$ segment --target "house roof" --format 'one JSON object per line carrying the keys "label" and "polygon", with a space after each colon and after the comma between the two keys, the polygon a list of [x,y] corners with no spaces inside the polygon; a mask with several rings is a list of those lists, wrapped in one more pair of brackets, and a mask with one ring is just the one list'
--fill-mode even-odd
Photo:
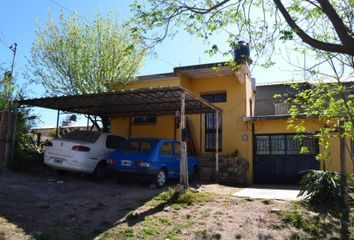
{"label": "house roof", "polygon": [[[178,74],[181,74],[186,76],[192,79],[208,77],[217,77],[231,75],[235,74],[235,71],[234,71],[232,66],[227,65],[227,62],[215,62],[217,63],[213,63],[194,65],[178,67],[174,67],[173,72],[162,73],[158,74],[145,75],[137,76],[135,80],[134,81],[154,80],[172,78],[178,76]],[[217,67],[219,71],[216,71],[212,68]]]}
{"label": "house roof", "polygon": [[53,97],[40,98],[23,100],[16,101],[16,104],[40,107],[70,112],[101,116],[143,116],[148,115],[152,116],[163,115],[175,115],[176,111],[180,111],[181,107],[181,97],[184,92],[185,96],[185,114],[192,114],[214,112],[222,112],[222,110],[184,88],[179,86],[172,86],[170,87],[146,88],[127,90],[122,90],[111,92]]}

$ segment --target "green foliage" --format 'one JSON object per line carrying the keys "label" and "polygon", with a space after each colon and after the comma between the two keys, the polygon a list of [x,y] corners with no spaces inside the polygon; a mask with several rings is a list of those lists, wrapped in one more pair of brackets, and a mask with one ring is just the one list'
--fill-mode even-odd
{"label": "green foliage", "polygon": [[303,196],[309,200],[313,203],[320,204],[339,204],[341,199],[340,182],[340,174],[337,172],[333,172],[317,170],[308,170],[306,174],[303,177],[300,182],[301,186],[301,190],[298,196]]}
{"label": "green foliage", "polygon": [[[304,206],[296,202],[292,204],[291,209],[284,210],[277,213],[281,218],[284,224],[290,225],[310,235],[308,236],[303,236],[303,238],[293,238],[296,239],[308,239],[308,237],[315,239],[328,239],[334,236],[339,233],[339,222],[337,218],[339,216],[333,216],[329,214],[315,214],[307,210],[306,206]],[[299,237],[303,234],[299,233],[301,234],[296,237]]]}
{"label": "green foliage", "polygon": [[[250,42],[254,59],[262,59],[259,65],[266,67],[272,66],[272,62],[268,61],[274,51],[277,40],[296,42],[302,47],[305,40],[312,48],[319,48],[326,51],[322,46],[332,42],[336,43],[342,41],[331,21],[330,15],[339,15],[349,36],[353,36],[352,31],[352,13],[348,10],[352,7],[348,1],[330,1],[334,11],[324,11],[318,2],[311,4],[306,1],[297,0],[293,1],[251,0],[229,1],[206,1],[192,0],[188,1],[164,0],[150,0],[143,2],[137,0],[130,6],[135,15],[132,19],[136,30],[141,32],[150,42],[151,46],[155,46],[167,37],[174,37],[179,30],[183,30],[208,42],[210,49],[205,52],[209,54],[222,53],[230,55],[235,42],[246,39]],[[211,41],[212,36],[223,35],[229,44],[229,49],[221,49],[216,43]],[[283,17],[289,16],[297,26],[288,23]],[[308,27],[313,25],[320,26],[327,26],[324,28]],[[282,6],[286,13],[279,11]],[[314,43],[322,42],[321,46]],[[314,38],[313,42],[306,40]],[[327,51],[333,51],[329,47]],[[305,33],[306,38],[302,38]]]}
{"label": "green foliage", "polygon": [[153,206],[157,206],[161,204],[169,204],[173,206],[178,208],[179,206],[192,205],[196,203],[204,202],[209,201],[214,198],[213,194],[205,192],[199,192],[195,193],[189,190],[188,190],[181,194],[177,194],[176,190],[170,188],[166,191],[161,193],[157,196],[151,200],[149,204]]}
{"label": "green foliage", "polygon": [[11,72],[7,71],[5,72],[3,68],[0,68],[0,73],[4,73],[3,77],[1,78],[0,85],[0,109],[2,110],[6,110],[4,109],[10,110],[10,106],[9,105],[11,100],[12,100],[14,92],[14,85],[13,78],[11,74]]}
{"label": "green foliage", "polygon": [[[36,147],[32,137],[29,133],[30,129],[35,123],[36,118],[33,114],[30,108],[20,107],[17,110],[15,140],[15,144],[14,161],[10,167],[18,165],[18,160],[24,157],[28,156],[27,152],[34,152],[34,154],[39,153],[37,147]],[[24,91],[23,86],[17,86],[15,79],[10,72],[5,70],[1,65],[0,67],[0,73],[4,73],[4,74],[0,82],[0,111],[9,111],[14,112],[16,106],[11,102],[15,99],[19,99],[24,97]]]}
{"label": "green foliage", "polygon": [[99,12],[91,25],[74,13],[68,19],[62,13],[57,23],[49,14],[49,19],[45,21],[44,26],[40,26],[36,32],[36,37],[32,47],[32,57],[30,62],[31,68],[30,70],[36,83],[43,85],[50,95],[62,95],[88,93],[111,91],[115,88],[121,87],[134,78],[137,72],[142,65],[142,61],[145,55],[145,50],[144,43],[139,34],[139,32],[135,31],[126,24],[120,24],[116,15],[109,13],[104,19]]}
{"label": "green foliage", "polygon": [[266,204],[264,205],[269,205],[273,203],[273,200],[271,199],[265,199],[261,201],[263,202],[262,203]]}
{"label": "green foliage", "polygon": [[[338,78],[338,82],[324,82],[320,81],[316,84],[312,84],[308,89],[302,90],[300,85],[296,84],[292,86],[298,93],[294,96],[288,97],[287,100],[291,106],[289,112],[291,116],[288,121],[288,129],[294,129],[300,136],[306,133],[307,129],[304,120],[299,117],[303,115],[310,118],[318,118],[323,123],[316,134],[319,139],[319,143],[323,149],[317,157],[318,160],[322,161],[322,164],[326,170],[325,160],[329,158],[331,154],[331,146],[330,142],[334,137],[338,138],[342,136],[339,133],[342,128],[343,132],[342,138],[354,139],[354,102],[352,98],[349,98],[348,92],[350,92],[354,85],[350,83],[342,84]],[[346,147],[350,150],[350,145]]]}

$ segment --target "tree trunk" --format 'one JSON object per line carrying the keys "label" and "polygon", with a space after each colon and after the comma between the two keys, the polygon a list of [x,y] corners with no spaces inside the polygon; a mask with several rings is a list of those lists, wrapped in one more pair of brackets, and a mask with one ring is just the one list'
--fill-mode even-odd
{"label": "tree trunk", "polygon": [[341,122],[340,127],[340,151],[341,173],[341,188],[342,206],[341,227],[341,239],[344,240],[349,240],[350,236],[349,229],[349,212],[348,191],[347,175],[346,166],[346,138],[344,135],[343,122]]}
{"label": "tree trunk", "polygon": [[102,123],[102,131],[105,132],[109,132],[110,130],[110,124],[111,126],[110,118],[108,117],[101,117]]}

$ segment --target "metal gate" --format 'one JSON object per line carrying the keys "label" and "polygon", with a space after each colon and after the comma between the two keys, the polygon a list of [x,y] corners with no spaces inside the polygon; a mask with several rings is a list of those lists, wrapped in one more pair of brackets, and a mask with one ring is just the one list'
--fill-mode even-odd
{"label": "metal gate", "polygon": [[[320,169],[320,162],[315,158],[319,150],[318,143],[318,139],[313,136],[308,135],[300,139],[295,137],[297,135],[291,134],[276,134],[272,135],[256,135],[255,138],[254,149],[255,153],[254,164],[254,183],[263,184],[298,184],[303,174],[301,171],[312,169]],[[307,149],[306,153],[300,153],[303,146]]]}

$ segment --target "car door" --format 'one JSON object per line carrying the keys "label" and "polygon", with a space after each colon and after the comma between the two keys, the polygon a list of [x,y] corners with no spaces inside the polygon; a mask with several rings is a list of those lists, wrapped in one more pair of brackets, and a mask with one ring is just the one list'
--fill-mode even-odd
{"label": "car door", "polygon": [[176,162],[177,160],[173,150],[173,143],[171,142],[163,142],[160,149],[160,161],[162,165],[161,167],[163,166],[167,167],[168,171],[168,178],[175,178],[177,175]]}

